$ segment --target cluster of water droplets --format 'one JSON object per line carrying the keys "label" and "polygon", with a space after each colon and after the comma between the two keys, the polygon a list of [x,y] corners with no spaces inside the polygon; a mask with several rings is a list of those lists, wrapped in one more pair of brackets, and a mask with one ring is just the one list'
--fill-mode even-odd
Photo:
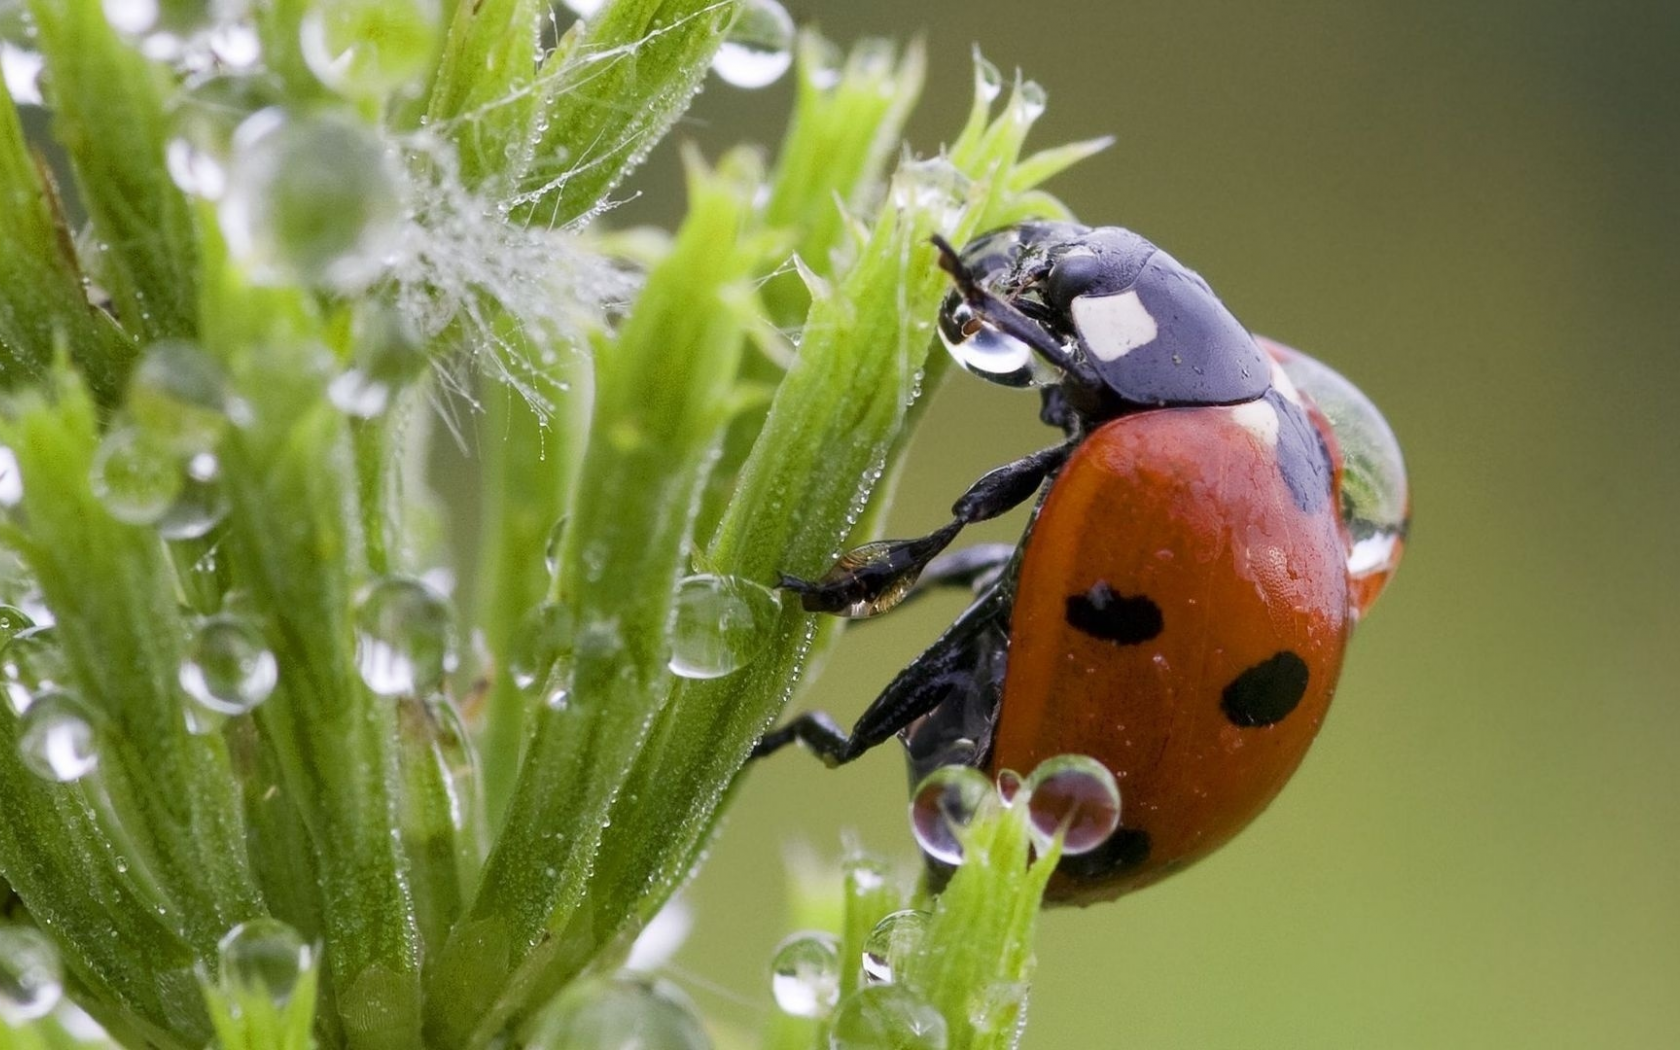
{"label": "cluster of water droplets", "polygon": [[1025,780],[1009,770],[1001,771],[995,783],[978,770],[964,766],[944,766],[925,777],[913,792],[909,807],[912,832],[921,850],[934,861],[954,866],[964,862],[968,826],[988,805],[1024,806],[1030,832],[1041,852],[1059,838],[1063,855],[1085,854],[1101,846],[1121,824],[1121,794],[1112,772],[1095,760],[1083,755],[1060,755],[1044,761]]}

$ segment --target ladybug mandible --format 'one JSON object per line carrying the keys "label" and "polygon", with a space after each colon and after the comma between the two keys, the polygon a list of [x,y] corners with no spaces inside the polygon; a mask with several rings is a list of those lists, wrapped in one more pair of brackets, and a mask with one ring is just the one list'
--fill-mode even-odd
{"label": "ladybug mandible", "polygon": [[[755,756],[799,740],[835,766],[897,734],[906,747],[913,782],[949,763],[1026,772],[1059,753],[1089,754],[1115,773],[1124,800],[1122,825],[1096,852],[1063,858],[1047,898],[1087,904],[1154,882],[1224,844],[1264,808],[1300,763],[1330,703],[1351,628],[1381,590],[1399,560],[1409,512],[1400,450],[1381,415],[1349,382],[1315,360],[1250,334],[1196,273],[1130,230],[1032,222],[982,235],[959,252],[936,240],[954,285],[938,317],[941,339],[963,367],[1001,384],[1041,388],[1043,421],[1064,430],[1066,441],[985,474],[954,504],[952,522],[924,537],[867,544],[847,553],[819,580],[782,577],[807,610],[859,617],[890,610],[919,583],[971,585],[978,595],[966,612],[874,701],[848,735],[821,713],[806,713],[763,737]],[[1023,542],[942,554],[963,526],[1000,515],[1045,488]]]}

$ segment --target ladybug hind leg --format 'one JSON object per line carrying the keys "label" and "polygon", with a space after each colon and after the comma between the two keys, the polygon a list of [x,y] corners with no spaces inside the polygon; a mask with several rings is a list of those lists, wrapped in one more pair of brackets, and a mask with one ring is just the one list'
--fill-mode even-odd
{"label": "ladybug hind leg", "polygon": [[[898,605],[906,598],[917,581],[966,525],[995,518],[1026,501],[1065,463],[1075,444],[1071,441],[1029,455],[991,471],[974,483],[952,507],[953,520],[936,531],[915,539],[878,541],[845,552],[821,579],[809,580],[783,574],[778,585],[799,595],[806,611],[831,613],[854,618],[878,615]],[[953,574],[959,578],[973,567],[958,561]]]}

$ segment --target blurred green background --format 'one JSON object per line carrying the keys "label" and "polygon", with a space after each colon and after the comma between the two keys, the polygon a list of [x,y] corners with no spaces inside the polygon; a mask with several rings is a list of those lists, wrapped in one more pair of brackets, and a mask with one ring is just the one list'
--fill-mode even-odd
{"label": "blurred green background", "polygon": [[[1203,273],[1245,323],[1335,364],[1383,407],[1407,450],[1416,523],[1406,564],[1355,640],[1334,711],[1312,755],[1278,803],[1239,840],[1194,870],[1112,905],[1046,914],[1027,1047],[1680,1047],[1680,734],[1663,723],[1680,709],[1680,463],[1680,5],[1643,2],[1004,3],[789,2],[790,11],[840,40],[926,31],[933,68],[911,136],[924,153],[954,132],[969,102],[969,46],[1044,83],[1052,100],[1038,144],[1115,133],[1118,145],[1051,185],[1086,221],[1133,226]],[[698,923],[680,964],[706,1011],[749,1026],[770,1007],[764,967],[784,926],[783,852],[801,845],[833,858],[848,835],[913,867],[901,756],[886,748],[842,772],[790,753],[755,770],[690,897]],[[935,396],[891,514],[893,533],[925,532],[974,476],[1051,438],[1035,421],[1036,400],[955,374]],[[850,634],[805,702],[848,719],[958,611],[945,597]],[[678,133],[711,152],[779,130],[790,88],[747,93],[712,84]],[[667,145],[628,215],[667,219],[679,189]],[[975,539],[1013,539],[1019,518],[976,531]]]}

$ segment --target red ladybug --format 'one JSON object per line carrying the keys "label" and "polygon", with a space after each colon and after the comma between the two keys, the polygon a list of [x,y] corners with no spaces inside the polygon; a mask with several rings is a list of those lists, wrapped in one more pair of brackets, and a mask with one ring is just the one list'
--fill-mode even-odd
{"label": "red ladybug", "polygon": [[[942,339],[963,366],[998,383],[1042,388],[1042,419],[1066,432],[1065,442],[988,473],[955,503],[952,522],[925,537],[869,544],[848,553],[819,581],[782,578],[807,609],[860,617],[885,612],[920,582],[975,585],[976,601],[917,661],[900,673],[847,734],[819,712],[803,715],[764,737],[757,755],[800,740],[836,766],[897,734],[906,745],[913,781],[948,763],[1025,772],[1064,752],[1091,755],[1115,773],[1123,798],[1122,826],[1100,848],[1062,861],[1048,899],[1081,903],[1107,899],[1162,878],[1227,842],[1269,803],[1300,762],[1324,718],[1352,626],[1381,590],[1399,558],[1409,513],[1399,448],[1379,413],[1349,382],[1313,359],[1249,334],[1197,274],[1130,230],[1034,222],[983,235],[958,254],[941,241],[942,263],[956,282],[938,319]],[[1042,488],[1047,488],[1021,544],[940,554],[964,525],[1002,514]]]}

